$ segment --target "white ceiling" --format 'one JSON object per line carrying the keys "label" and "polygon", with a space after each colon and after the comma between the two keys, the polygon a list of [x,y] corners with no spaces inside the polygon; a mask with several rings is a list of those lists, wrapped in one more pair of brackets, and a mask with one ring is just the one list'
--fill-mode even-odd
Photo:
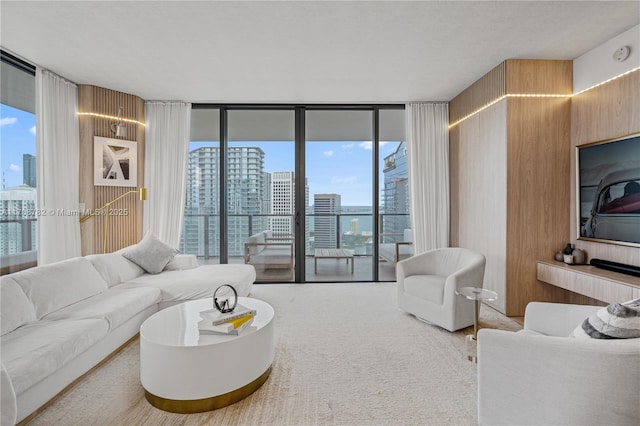
{"label": "white ceiling", "polygon": [[369,103],[420,101],[448,101],[503,60],[513,58],[546,59],[573,59],[640,22],[640,1],[513,1],[413,1],[260,1],[256,2],[188,1],[52,1],[38,2],[1,0],[0,5],[0,45],[5,49],[80,84],[90,84],[137,95],[148,100],[183,100],[192,102],[311,103]]}

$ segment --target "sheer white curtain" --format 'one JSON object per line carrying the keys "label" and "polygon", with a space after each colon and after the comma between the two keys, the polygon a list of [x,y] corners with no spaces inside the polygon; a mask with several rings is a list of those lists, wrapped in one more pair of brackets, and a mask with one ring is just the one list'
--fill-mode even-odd
{"label": "sheer white curtain", "polygon": [[181,231],[185,204],[186,184],[186,174],[190,133],[191,104],[182,102],[154,102],[145,103],[146,126],[145,131],[145,185],[148,189],[147,200],[144,205],[143,226],[145,232],[151,231],[162,241],[173,247],[178,247]]}
{"label": "sheer white curtain", "polygon": [[441,103],[414,103],[406,105],[406,128],[409,164],[408,163],[411,206],[411,215],[415,252],[419,253],[435,248],[448,247],[449,243],[450,206],[449,201],[449,160],[448,105]]}
{"label": "sheer white curtain", "polygon": [[36,72],[36,151],[38,219],[38,265],[47,264],[81,255],[80,227],[78,216],[66,215],[62,211],[77,211],[79,207],[79,128],[77,112],[77,86],[46,70],[37,67]]}

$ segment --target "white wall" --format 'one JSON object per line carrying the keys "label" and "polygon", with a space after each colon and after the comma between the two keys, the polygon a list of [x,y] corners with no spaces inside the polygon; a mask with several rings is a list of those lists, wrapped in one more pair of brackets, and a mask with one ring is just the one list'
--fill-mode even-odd
{"label": "white wall", "polygon": [[506,312],[507,287],[506,283],[507,245],[507,99],[503,100],[459,124],[459,237],[458,246],[475,250],[485,255],[486,262],[483,288],[495,291],[498,295],[498,299],[487,303],[502,312]]}
{"label": "white wall", "polygon": [[[640,67],[640,25],[637,25],[574,59],[573,66],[573,92],[576,93],[628,71]],[[624,62],[618,62],[613,59],[613,55],[616,50],[625,45],[631,48],[630,56]]]}

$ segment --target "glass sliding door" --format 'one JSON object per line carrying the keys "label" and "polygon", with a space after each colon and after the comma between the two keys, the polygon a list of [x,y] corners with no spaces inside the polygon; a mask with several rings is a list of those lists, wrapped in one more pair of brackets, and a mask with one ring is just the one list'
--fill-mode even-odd
{"label": "glass sliding door", "polygon": [[405,257],[412,252],[408,186],[407,151],[404,139],[404,109],[395,107],[353,106],[322,106],[200,105],[193,108],[185,212],[180,247],[181,252],[197,255],[199,263],[226,263],[251,264],[256,268],[257,282],[290,282],[394,281],[397,257]]}
{"label": "glass sliding door", "polygon": [[179,248],[182,253],[196,255],[201,263],[215,264],[220,263],[220,175],[221,168],[220,155],[220,125],[219,121],[220,109],[193,109],[191,120],[191,133],[188,162],[187,177],[186,200],[182,231]]}
{"label": "glass sliding door", "polygon": [[0,161],[2,165],[2,186],[0,190],[0,265],[3,274],[35,266],[37,262],[37,227],[38,219],[34,212],[37,206],[36,181],[36,140],[35,92],[35,69],[19,60],[2,52],[0,64],[0,74],[2,74],[2,86],[0,108]]}
{"label": "glass sliding door", "polygon": [[295,113],[294,109],[276,110],[245,109],[239,110],[229,110],[227,115],[228,141],[226,149],[226,203],[227,207],[226,232],[229,263],[247,263],[255,266],[258,281],[293,281],[295,276],[295,219]]}
{"label": "glass sliding door", "polygon": [[379,259],[378,280],[383,281],[396,281],[395,264],[413,253],[410,208],[407,151],[404,133],[404,110],[387,110],[381,109],[379,113],[379,162],[378,166],[379,174],[379,195],[378,249]]}
{"label": "glass sliding door", "polygon": [[305,268],[306,281],[371,281],[373,277],[373,245],[374,241],[373,216],[373,110],[307,110],[305,120],[305,171],[308,187],[309,207],[306,211],[307,235],[305,242],[306,263]]}

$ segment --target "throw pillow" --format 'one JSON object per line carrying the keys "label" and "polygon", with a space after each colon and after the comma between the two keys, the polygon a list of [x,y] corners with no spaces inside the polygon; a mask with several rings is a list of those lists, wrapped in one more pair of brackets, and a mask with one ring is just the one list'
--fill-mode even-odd
{"label": "throw pillow", "polygon": [[611,304],[599,310],[593,315],[583,321],[574,331],[571,336],[600,339],[615,339],[640,338],[640,299],[636,299],[628,302]]}
{"label": "throw pillow", "polygon": [[164,268],[174,257],[179,251],[164,243],[152,234],[148,233],[139,243],[122,250],[121,255],[135,263],[149,273],[154,274],[160,273]]}
{"label": "throw pillow", "polygon": [[183,270],[193,269],[199,266],[197,259],[195,255],[189,255],[183,254],[181,255],[177,255],[164,267],[164,271],[168,271]]}

